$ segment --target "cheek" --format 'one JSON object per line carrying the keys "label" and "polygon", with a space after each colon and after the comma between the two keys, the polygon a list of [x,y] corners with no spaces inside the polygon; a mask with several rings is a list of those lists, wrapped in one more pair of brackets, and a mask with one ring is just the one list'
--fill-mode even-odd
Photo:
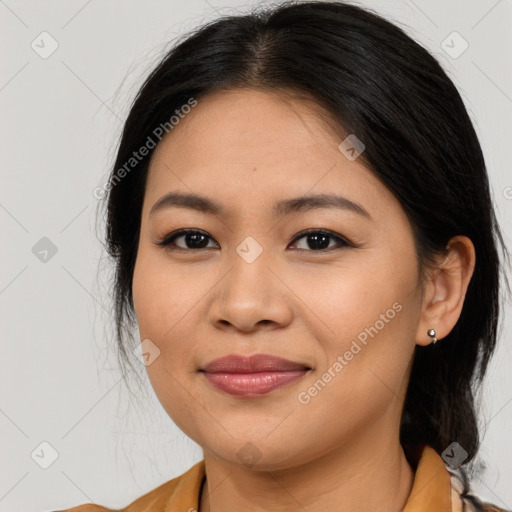
{"label": "cheek", "polygon": [[[382,336],[385,332],[401,331],[403,327],[404,310],[411,309],[418,299],[414,291],[416,284],[415,268],[404,261],[401,266],[377,253],[374,258],[369,258],[356,264],[334,270],[324,277],[316,276],[315,279],[302,280],[302,285],[294,289],[300,297],[307,297],[307,304],[310,305],[318,320],[316,323],[335,344],[342,340],[347,341],[358,337],[362,342],[373,334]],[[296,281],[297,286],[301,281]]]}
{"label": "cheek", "polygon": [[132,290],[135,313],[143,352],[149,346],[154,358],[151,364],[146,365],[146,370],[156,394],[160,398],[167,382],[172,388],[174,380],[167,374],[175,371],[174,364],[180,359],[177,350],[179,344],[175,341],[178,328],[174,326],[180,316],[180,309],[183,305],[183,297],[176,289],[176,281],[170,286],[170,281],[157,262],[151,259],[150,251],[145,251],[142,247],[139,251],[134,271]]}
{"label": "cheek", "polygon": [[[189,280],[186,282],[172,271],[172,267],[162,268],[162,263],[142,249],[139,253],[134,271],[132,291],[135,311],[141,340],[149,339],[158,348],[158,355],[145,369],[156,396],[171,419],[183,430],[193,438],[196,426],[190,423],[189,418],[193,417],[198,424],[204,423],[204,410],[200,405],[201,401],[187,383],[190,377],[187,373],[191,367],[190,359],[195,349],[191,345],[193,338],[191,332],[186,332],[187,328],[194,329],[186,312],[192,313],[191,309],[193,302],[197,303],[198,296]],[[182,342],[187,338],[187,343]]]}
{"label": "cheek", "polygon": [[132,289],[134,308],[141,339],[148,338],[154,340],[158,339],[158,332],[154,330],[159,324],[156,320],[160,313],[160,308],[165,308],[165,304],[161,302],[167,300],[158,284],[157,271],[156,273],[145,257],[144,251],[139,249],[139,253],[136,261],[133,278]]}
{"label": "cheek", "polygon": [[132,289],[135,312],[141,335],[166,345],[173,330],[178,330],[182,327],[178,322],[199,302],[204,291],[204,286],[196,280],[183,274],[177,265],[173,265],[157,251],[140,246],[134,272]]}
{"label": "cheek", "polygon": [[319,372],[329,381],[329,375],[325,375],[325,371],[335,374],[338,385],[330,386],[334,401],[355,399],[373,402],[385,399],[392,392],[397,394],[415,346],[414,340],[418,314],[417,276],[414,258],[401,258],[401,263],[381,251],[375,258],[360,259],[362,263],[332,274],[333,279],[324,281],[321,287],[319,281],[308,291],[308,304],[314,304],[321,321],[316,323],[318,327],[316,335],[318,340],[323,340]]}
{"label": "cheek", "polygon": [[[204,297],[205,291],[209,288],[196,272],[186,274],[155,251],[142,247],[139,252],[134,271],[132,288],[134,307],[141,340],[149,339],[159,349],[159,355],[152,364],[145,366],[157,392],[161,381],[165,386],[175,389],[184,378],[189,378],[185,373],[194,370],[194,355],[200,348],[195,345],[201,341],[197,316],[201,301]],[[178,378],[178,383],[172,377]]]}

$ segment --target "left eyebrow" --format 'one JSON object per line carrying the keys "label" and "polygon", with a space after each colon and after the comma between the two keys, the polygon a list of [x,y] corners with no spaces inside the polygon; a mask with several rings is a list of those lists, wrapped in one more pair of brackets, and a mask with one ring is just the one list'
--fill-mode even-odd
{"label": "left eyebrow", "polygon": [[[316,194],[311,195],[281,200],[275,203],[272,210],[274,216],[285,216],[292,213],[308,211],[316,209],[335,208],[351,211],[369,220],[372,220],[371,216],[365,208],[358,203],[352,201],[345,197],[334,194]],[[170,192],[159,199],[152,207],[149,214],[150,217],[160,210],[172,207],[186,208],[214,215],[225,215],[225,209],[219,204],[207,197],[192,193]]]}
{"label": "left eyebrow", "polygon": [[342,196],[334,194],[316,194],[278,201],[274,206],[273,211],[275,216],[287,215],[296,212],[308,211],[316,209],[329,208],[336,208],[351,211],[371,221],[371,216],[367,210],[361,205]]}

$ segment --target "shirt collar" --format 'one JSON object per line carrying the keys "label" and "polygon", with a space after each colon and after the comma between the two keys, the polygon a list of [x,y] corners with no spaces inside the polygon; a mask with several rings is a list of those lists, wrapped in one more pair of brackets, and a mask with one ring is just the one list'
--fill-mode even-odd
{"label": "shirt collar", "polygon": [[432,447],[425,445],[422,449],[421,455],[416,470],[412,488],[404,508],[402,512],[451,512],[452,508],[451,499],[451,476],[446,467],[443,460],[439,455]]}

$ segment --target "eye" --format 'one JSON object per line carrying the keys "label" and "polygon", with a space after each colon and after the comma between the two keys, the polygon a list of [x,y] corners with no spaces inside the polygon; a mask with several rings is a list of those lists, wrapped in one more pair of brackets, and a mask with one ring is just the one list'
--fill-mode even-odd
{"label": "eye", "polygon": [[[344,238],[338,235],[336,235],[328,231],[311,229],[303,232],[294,238],[293,242],[305,238],[308,240],[306,245],[314,250],[308,252],[326,252],[325,249],[332,249],[329,245],[329,239],[334,240],[341,246],[350,247],[354,246]],[[299,248],[299,250],[308,250],[303,248]]]}
{"label": "eye", "polygon": [[[205,239],[211,238],[206,233],[198,230],[187,230],[183,229],[166,236],[164,239],[157,243],[157,245],[165,247],[171,250],[185,250],[183,251],[200,250],[205,248]],[[176,245],[175,241],[181,238],[185,238],[185,244],[190,244],[191,247]]]}
{"label": "eye", "polygon": [[[205,232],[198,230],[191,230],[181,229],[167,236],[156,244],[156,245],[165,247],[170,250],[175,251],[190,251],[199,250],[207,248],[208,240],[212,238]],[[311,249],[309,252],[326,252],[326,249],[332,250],[329,239],[335,241],[340,247],[354,247],[351,243],[344,238],[324,230],[312,229],[303,232],[296,236],[292,242],[294,243],[303,238],[308,238],[307,246]],[[175,242],[184,237],[185,246],[180,246]],[[299,250],[309,250],[300,247]]]}

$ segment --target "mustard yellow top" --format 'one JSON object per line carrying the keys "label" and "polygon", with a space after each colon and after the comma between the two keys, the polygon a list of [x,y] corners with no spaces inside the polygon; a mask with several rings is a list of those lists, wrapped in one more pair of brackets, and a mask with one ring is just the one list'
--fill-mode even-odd
{"label": "mustard yellow top", "polygon": [[[462,500],[459,494],[461,490],[445,465],[443,460],[433,448],[427,445],[423,447],[416,470],[412,490],[402,512],[462,512]],[[199,505],[199,498],[205,475],[205,467],[203,459],[183,474],[163,484],[137,499],[129,505],[122,509],[122,512],[197,512]],[[55,512],[114,512],[114,510],[93,504],[85,504],[77,507]],[[508,512],[489,504],[484,504],[482,510],[493,512]],[[466,508],[468,512],[477,511],[470,502],[466,501]]]}

